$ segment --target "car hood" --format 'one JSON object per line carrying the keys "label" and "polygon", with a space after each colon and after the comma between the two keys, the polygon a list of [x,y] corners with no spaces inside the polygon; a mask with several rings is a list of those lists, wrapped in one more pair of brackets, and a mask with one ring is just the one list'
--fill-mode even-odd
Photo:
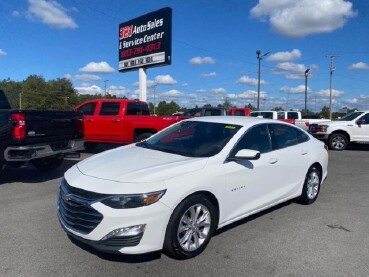
{"label": "car hood", "polygon": [[134,145],[130,145],[107,151],[91,157],[77,164],[79,171],[83,174],[87,176],[118,182],[139,182],[143,183],[150,182],[158,182],[191,172],[199,170],[205,166],[208,158],[192,158],[139,147]]}

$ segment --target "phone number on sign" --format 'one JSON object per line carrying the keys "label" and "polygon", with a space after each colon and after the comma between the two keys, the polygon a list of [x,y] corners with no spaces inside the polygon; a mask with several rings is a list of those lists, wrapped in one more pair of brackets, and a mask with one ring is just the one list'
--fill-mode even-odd
{"label": "phone number on sign", "polygon": [[155,43],[147,44],[146,46],[142,46],[133,48],[131,49],[125,50],[121,52],[121,56],[122,58],[126,58],[146,53],[150,53],[161,49],[161,42],[157,42]]}

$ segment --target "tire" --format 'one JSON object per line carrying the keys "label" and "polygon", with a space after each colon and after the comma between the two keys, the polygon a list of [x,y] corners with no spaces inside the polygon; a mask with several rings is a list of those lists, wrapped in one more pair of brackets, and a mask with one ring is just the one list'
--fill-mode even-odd
{"label": "tire", "polygon": [[150,133],[143,133],[139,135],[138,135],[135,140],[135,142],[139,142],[148,138],[152,136],[154,134]]}
{"label": "tire", "polygon": [[348,139],[344,134],[338,133],[336,133],[331,135],[330,134],[328,142],[329,144],[329,148],[333,150],[341,151],[346,149],[348,144]]}
{"label": "tire", "polygon": [[43,171],[49,171],[53,170],[57,168],[62,164],[64,159],[63,156],[50,156],[52,157],[47,157],[31,160],[31,162],[38,170]]}
{"label": "tire", "polygon": [[310,167],[306,175],[305,180],[303,187],[301,196],[299,198],[299,202],[304,205],[309,205],[313,203],[314,203],[318,196],[320,191],[321,179],[321,174],[317,167],[313,166],[311,167]]}
{"label": "tire", "polygon": [[205,249],[213,234],[218,216],[211,202],[206,196],[198,194],[190,197],[181,202],[174,211],[169,221],[166,232],[163,249],[170,256],[176,259],[187,259],[192,258],[200,254]]}

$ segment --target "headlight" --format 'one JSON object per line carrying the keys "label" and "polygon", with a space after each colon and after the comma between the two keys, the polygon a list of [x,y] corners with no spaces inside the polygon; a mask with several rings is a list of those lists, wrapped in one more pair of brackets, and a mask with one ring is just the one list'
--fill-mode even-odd
{"label": "headlight", "polygon": [[141,207],[150,205],[156,202],[165,194],[166,190],[161,190],[163,191],[159,191],[141,194],[123,195],[117,195],[108,197],[100,201],[102,203],[112,208],[117,209],[125,209]]}

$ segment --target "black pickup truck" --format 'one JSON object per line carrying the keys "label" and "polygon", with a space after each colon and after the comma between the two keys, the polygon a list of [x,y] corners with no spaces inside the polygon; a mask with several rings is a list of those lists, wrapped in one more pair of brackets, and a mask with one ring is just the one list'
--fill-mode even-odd
{"label": "black pickup truck", "polygon": [[83,120],[81,112],[75,111],[28,110],[16,109],[11,109],[4,92],[0,89],[0,172],[6,165],[10,166],[19,167],[28,161],[34,165],[38,170],[51,170],[57,168],[63,161],[65,155],[74,155],[79,156],[78,150],[84,150],[83,129]]}

